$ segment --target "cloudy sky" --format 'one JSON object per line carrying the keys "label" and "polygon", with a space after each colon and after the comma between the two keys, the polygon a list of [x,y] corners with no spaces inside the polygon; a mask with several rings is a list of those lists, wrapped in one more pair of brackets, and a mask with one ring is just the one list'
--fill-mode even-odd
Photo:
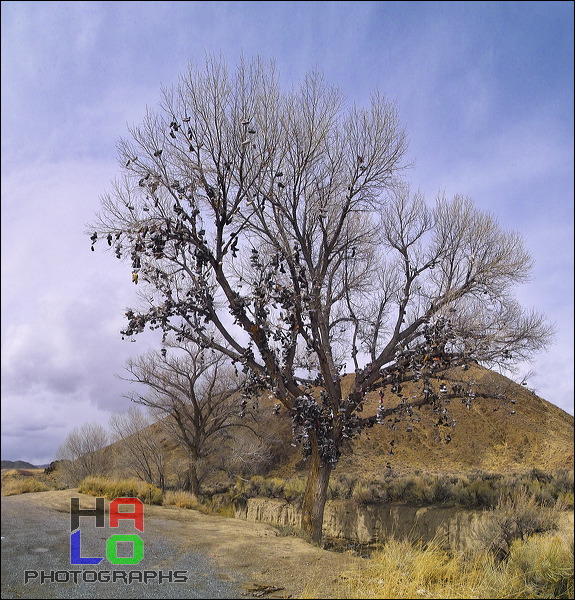
{"label": "cloudy sky", "polygon": [[573,2],[1,2],[1,52],[2,458],[42,464],[51,461],[68,431],[90,420],[106,424],[112,412],[127,410],[127,384],[119,379],[127,358],[147,349],[155,341],[140,335],[136,344],[121,340],[125,309],[136,302],[129,267],[105,252],[91,252],[84,225],[93,220],[101,195],[118,172],[115,143],[142,117],[147,106],[157,107],[161,86],[172,86],[191,60],[202,63],[206,53],[220,55],[233,67],[241,56],[274,59],[286,88],[298,83],[308,70],[318,70],[345,92],[350,103],[365,104],[375,88],[395,102],[410,139],[410,158],[416,161],[408,180],[432,201],[439,192],[468,194],[480,207],[496,215],[503,227],[521,232],[535,261],[532,281],[517,290],[523,304],[545,313],[558,327],[554,345],[534,358],[529,385],[545,398],[573,415]]}

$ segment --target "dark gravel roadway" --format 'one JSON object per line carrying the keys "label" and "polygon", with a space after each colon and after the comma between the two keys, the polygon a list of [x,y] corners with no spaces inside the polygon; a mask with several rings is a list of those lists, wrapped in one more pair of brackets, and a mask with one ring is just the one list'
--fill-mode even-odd
{"label": "dark gravel roadway", "polygon": [[[144,559],[137,565],[112,565],[106,558],[98,565],[70,565],[70,513],[54,507],[41,505],[42,494],[2,497],[2,559],[1,582],[2,598],[242,598],[238,578],[226,573],[227,581],[223,580],[216,564],[206,554],[182,550],[182,523],[155,514],[145,519],[143,533],[137,532],[130,521],[120,521],[120,527],[111,529],[108,525],[108,511],[106,511],[106,528],[95,529],[95,519],[82,517],[80,521],[82,556],[105,557],[105,540],[114,533],[137,533],[144,541]],[[153,582],[145,583],[117,583],[83,582],[83,575],[90,579],[97,577],[84,572],[119,571],[129,572],[134,570],[162,572],[165,577],[169,571],[183,571],[188,579],[186,583]],[[52,572],[61,582],[40,581],[41,570],[48,575]],[[118,545],[118,555],[132,556],[130,545]],[[38,577],[25,584],[25,571],[37,571]],[[78,583],[73,582],[74,575],[66,574],[70,571],[81,571],[77,576]],[[90,498],[84,506],[95,506],[95,498]]]}

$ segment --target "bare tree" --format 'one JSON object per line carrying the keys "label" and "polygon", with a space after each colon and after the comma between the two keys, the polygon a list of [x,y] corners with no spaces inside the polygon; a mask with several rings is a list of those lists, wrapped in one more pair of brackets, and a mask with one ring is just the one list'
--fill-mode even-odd
{"label": "bare tree", "polygon": [[110,427],[114,434],[116,441],[120,444],[122,461],[123,466],[128,468],[139,478],[164,490],[166,485],[166,466],[168,457],[158,427],[150,417],[142,412],[138,407],[132,407],[125,413],[114,413],[110,419]]}
{"label": "bare tree", "polygon": [[103,450],[108,445],[108,434],[102,425],[94,422],[85,424],[79,428],[74,428],[67,436],[57,452],[57,459],[62,461],[62,468],[69,483],[76,484],[85,477],[93,475],[103,475],[107,472],[109,465]]}
{"label": "bare tree", "polygon": [[279,462],[278,458],[284,453],[283,440],[278,436],[256,433],[252,430],[246,430],[242,436],[235,436],[230,440],[225,449],[225,461],[222,467],[230,477],[258,475],[264,475],[272,467]]}
{"label": "bare tree", "polygon": [[127,396],[133,401],[148,407],[162,418],[161,426],[179,445],[186,449],[189,459],[188,476],[190,492],[200,496],[202,480],[209,474],[208,459],[217,444],[221,443],[224,431],[237,424],[237,417],[245,413],[247,401],[238,397],[238,380],[230,370],[228,362],[224,355],[203,350],[191,343],[170,344],[159,352],[151,351],[144,355],[128,361],[127,368],[130,374],[129,380],[146,385],[149,391],[144,394],[137,393]]}
{"label": "bare tree", "polygon": [[[282,92],[273,69],[256,60],[230,74],[223,63],[208,59],[204,70],[190,68],[174,89],[165,90],[159,112],[149,111],[141,125],[130,129],[130,139],[118,143],[122,176],[102,199],[102,211],[90,229],[92,244],[103,237],[117,257],[131,260],[133,283],[144,282],[143,308],[128,310],[125,335],[134,336],[148,327],[160,328],[229,357],[245,370],[250,394],[269,389],[292,415],[295,435],[309,459],[309,476],[303,505],[302,528],[311,541],[320,542],[328,480],[345,440],[393,413],[408,417],[413,406],[429,404],[449,423],[441,403],[463,396],[466,402],[482,393],[458,382],[449,392],[437,381],[440,374],[473,361],[509,365],[546,345],[550,332],[542,316],[526,312],[513,300],[513,286],[527,278],[531,262],[519,235],[506,232],[464,197],[441,198],[429,209],[420,194],[412,194],[401,179],[407,142],[394,106],[375,93],[368,108],[345,108],[343,96],[315,73],[308,75],[297,91]],[[376,415],[361,415],[367,392],[380,390],[380,406]],[[401,397],[401,384],[408,379],[421,382],[417,398]],[[341,376],[348,368],[356,372],[351,392],[342,393]],[[384,394],[400,398],[397,407],[384,402]]]}

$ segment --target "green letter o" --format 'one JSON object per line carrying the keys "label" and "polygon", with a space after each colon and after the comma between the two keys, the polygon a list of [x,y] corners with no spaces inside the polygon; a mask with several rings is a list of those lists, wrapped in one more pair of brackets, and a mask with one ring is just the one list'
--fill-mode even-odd
{"label": "green letter o", "polygon": [[[127,564],[137,564],[144,558],[144,541],[136,534],[113,534],[106,542],[106,556],[109,562],[116,565]],[[117,557],[117,542],[121,541],[128,541],[133,543],[133,557]]]}

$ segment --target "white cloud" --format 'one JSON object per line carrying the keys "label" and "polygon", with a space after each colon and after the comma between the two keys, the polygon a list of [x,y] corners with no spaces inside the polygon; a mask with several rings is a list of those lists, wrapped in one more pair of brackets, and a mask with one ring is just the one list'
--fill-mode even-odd
{"label": "white cloud", "polygon": [[115,144],[128,125],[140,121],[146,106],[157,106],[161,85],[172,85],[191,59],[202,64],[206,52],[225,56],[233,67],[241,54],[275,58],[283,81],[295,84],[307,70],[318,68],[353,101],[363,104],[375,87],[396,103],[418,162],[407,178],[431,199],[440,191],[471,195],[481,208],[492,211],[505,227],[519,229],[535,259],[534,281],[517,291],[522,302],[544,312],[561,327],[555,345],[536,358],[534,383],[543,397],[573,413],[573,96],[572,57],[562,57],[565,3],[511,7],[509,15],[516,20],[505,38],[500,37],[509,23],[501,3],[254,3],[200,2],[28,3],[2,2],[2,315],[3,457],[47,462],[69,429],[91,419],[105,420],[109,412],[124,406],[125,385],[115,377],[128,355],[145,350],[152,342],[145,338],[133,344],[120,341],[124,309],[137,301],[129,270],[113,257],[91,249],[84,225],[93,219],[101,195],[116,172]]}
{"label": "white cloud", "polygon": [[[24,396],[3,396],[2,411],[2,455],[4,460],[23,460],[36,464],[47,464],[56,458],[56,452],[69,432],[87,422],[95,421],[107,427],[110,415],[108,411],[100,409],[83,397],[81,390],[72,395],[64,396],[47,392],[43,389],[36,389]],[[117,404],[117,410],[127,409],[128,401]]]}
{"label": "white cloud", "polygon": [[[31,462],[47,462],[46,453],[53,453],[61,435],[90,418],[102,419],[128,402],[121,398],[127,386],[114,375],[122,373],[125,361],[131,354],[145,350],[148,343],[144,337],[137,345],[121,340],[120,330],[125,324],[124,309],[136,302],[135,290],[130,286],[130,271],[112,256],[90,251],[90,239],[85,233],[85,223],[92,219],[98,206],[98,197],[107,185],[112,166],[95,162],[64,160],[58,163],[40,164],[12,171],[3,177],[2,263],[2,370],[3,425],[7,440],[2,452],[8,452],[20,439],[20,446],[29,436],[29,426],[35,430],[34,438],[44,454],[31,456]],[[22,455],[2,455],[6,458],[27,458]],[[42,431],[36,429],[37,423],[44,424]]]}

